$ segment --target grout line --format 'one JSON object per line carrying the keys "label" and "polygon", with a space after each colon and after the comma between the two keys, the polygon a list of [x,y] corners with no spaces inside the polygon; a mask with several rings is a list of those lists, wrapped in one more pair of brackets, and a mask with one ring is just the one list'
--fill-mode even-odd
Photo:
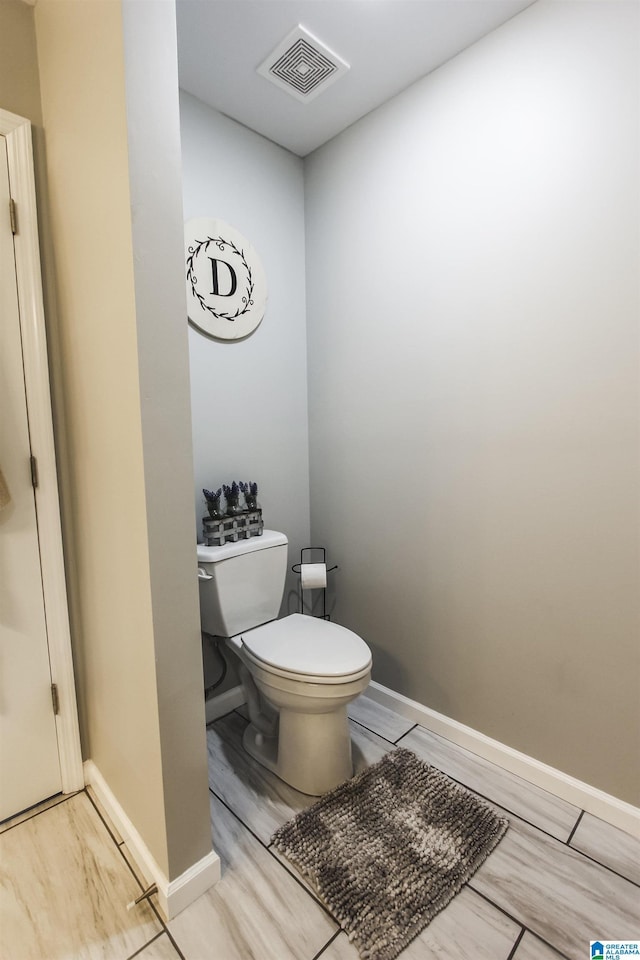
{"label": "grout line", "polygon": [[[50,810],[54,809],[61,804],[77,796],[85,791],[84,789],[67,794],[60,794],[60,799],[41,810],[34,810],[35,806],[40,806],[41,804],[34,805],[34,807],[29,809],[33,809],[33,813],[28,816],[9,826],[3,827],[0,823],[0,836],[9,832],[19,826],[30,821],[36,817],[46,813]],[[47,801],[41,801],[42,804]],[[14,816],[20,816],[19,813]]]}
{"label": "grout line", "polygon": [[577,819],[569,836],[566,841],[566,845],[570,845],[573,837],[584,815],[585,811],[581,810]]}
{"label": "grout line", "polygon": [[525,928],[521,927],[520,931],[506,960],[512,960],[520,944],[525,933]]}
{"label": "grout line", "polygon": [[[499,808],[504,813],[512,816],[565,847],[568,843],[568,840],[563,840],[527,818],[506,806],[498,800],[472,787],[463,780],[461,780],[441,768],[431,764],[441,773],[470,792],[476,795],[492,805]],[[572,851],[580,854],[588,859],[592,859],[575,848],[571,847]],[[606,869],[612,869],[594,860],[594,862]],[[424,763],[430,763],[422,757],[419,757]],[[629,879],[624,876],[623,879]]]}
{"label": "grout line", "polygon": [[240,815],[236,813],[226,800],[221,796],[209,785],[209,792],[219,800],[223,805],[234,817],[261,845],[266,850],[268,850],[269,846],[240,816]]}
{"label": "grout line", "polygon": [[214,719],[206,724],[206,728],[207,730],[213,727],[219,721],[227,717],[236,712],[237,712],[236,708],[232,708],[232,709]]}
{"label": "grout line", "polygon": [[[455,783],[484,800],[504,813],[512,816],[565,847],[567,842],[563,840],[514,811],[505,806],[495,799],[468,785],[465,781],[461,780],[444,770],[442,770],[438,767],[433,767]],[[429,762],[420,757],[425,763]]]}
{"label": "grout line", "polygon": [[101,812],[91,795],[85,787],[84,791],[102,823],[105,827],[109,835],[118,848],[125,844],[125,840],[118,841],[107,821]]}
{"label": "grout line", "polygon": [[[125,864],[133,877],[140,888],[141,893],[145,891],[146,887],[144,885],[143,880],[139,877],[134,868],[125,854],[126,844],[116,845],[116,846]],[[146,898],[146,902],[153,907],[149,898]],[[158,919],[162,922],[161,918]]]}
{"label": "grout line", "polygon": [[156,941],[160,937],[164,935],[164,931],[160,931],[146,943],[137,950],[126,959],[129,960],[133,960],[137,957],[149,946]]}
{"label": "grout line", "polygon": [[[605,869],[636,887],[640,887],[640,883],[632,879],[610,866],[598,860],[574,846],[569,845],[585,812],[581,811],[567,839],[563,840],[542,827],[501,803],[494,798],[472,787],[464,781],[457,778],[447,771],[435,768],[453,781],[494,806],[499,807],[504,813],[514,817],[553,840],[601,868]],[[425,762],[430,762],[421,758]]]}
{"label": "grout line", "polygon": [[337,922],[335,918],[320,899],[300,881],[299,877],[290,869],[285,862],[276,857],[272,849],[272,841],[265,843],[239,815],[234,811],[230,805],[209,786],[209,792],[219,800],[224,806],[253,838],[258,841],[265,851],[269,853],[274,860],[300,885],[307,895],[317,903],[334,922]]}
{"label": "grout line", "polygon": [[363,728],[391,745],[395,745],[395,742],[385,737],[381,734],[367,726],[363,723],[349,716],[348,719],[352,722]]}
{"label": "grout line", "polygon": [[[125,854],[126,846],[126,839],[120,843],[116,840],[107,823],[89,794],[87,793],[88,797],[100,819],[103,823],[109,835],[113,841],[125,864],[142,892],[146,889],[141,878],[137,874],[129,860]],[[150,896],[145,900],[163,929],[149,942],[145,946],[157,939],[162,933],[166,934],[177,952],[180,960],[186,960],[171,933],[167,925]]]}
{"label": "grout line", "polygon": [[523,928],[523,932],[528,929],[524,923],[499,904],[492,900],[488,895],[474,887],[472,883],[473,879],[473,875],[466,883],[466,886],[506,917],[518,926]]}
{"label": "grout line", "polygon": [[340,927],[333,935],[314,956],[311,960],[318,960],[326,950],[335,940],[339,936],[342,931]]}
{"label": "grout line", "polygon": [[[162,928],[158,935],[166,934],[176,951],[181,960],[186,960],[175,939],[171,933],[166,922],[157,907],[152,898],[158,894],[153,893],[144,899],[152,911]],[[140,887],[143,893],[145,888],[142,882],[135,872],[132,866],[122,850],[125,845],[123,842],[122,847],[118,847],[122,857],[134,878]]]}
{"label": "grout line", "polygon": [[400,741],[419,726],[420,725],[416,722],[413,726],[394,741],[395,744],[398,745]]}
{"label": "grout line", "polygon": [[155,913],[162,925],[167,936],[177,953],[180,960],[186,960],[185,956],[181,950],[176,940],[169,929],[167,924],[162,918],[156,908],[155,904],[151,903]]}
{"label": "grout line", "polygon": [[[301,881],[299,876],[288,866],[287,862],[278,858],[273,851],[276,849],[272,844],[268,849],[268,851],[276,862],[291,876],[312,900],[318,904],[334,923],[339,924],[337,919],[319,897]],[[340,926],[334,936],[340,932]],[[321,949],[324,950],[328,944]]]}
{"label": "grout line", "polygon": [[499,904],[495,902],[488,896],[476,888],[472,884],[473,876],[466,884],[472,891],[513,922],[522,928],[521,939],[525,932],[529,932],[565,960],[570,959],[563,953],[557,947],[531,928],[508,912]]}
{"label": "grout line", "polygon": [[632,879],[612,867],[597,860],[592,856],[588,854],[576,847],[571,845],[570,846],[567,840],[567,846],[571,851],[600,868],[608,871],[619,878],[629,883],[640,890],[640,882]]}

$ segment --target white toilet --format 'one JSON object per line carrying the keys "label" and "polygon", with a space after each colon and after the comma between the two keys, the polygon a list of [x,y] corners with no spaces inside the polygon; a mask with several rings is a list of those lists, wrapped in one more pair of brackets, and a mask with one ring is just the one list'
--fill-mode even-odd
{"label": "white toilet", "polygon": [[281,532],[264,530],[263,535],[217,547],[197,546],[202,631],[227,639],[228,646],[241,658],[240,672],[251,718],[243,739],[244,747],[251,756],[301,792],[312,795],[321,795],[352,775],[353,771],[346,705],[366,689],[371,675],[371,653],[366,643],[353,632],[334,623],[297,613],[277,621],[286,577],[288,540]]}

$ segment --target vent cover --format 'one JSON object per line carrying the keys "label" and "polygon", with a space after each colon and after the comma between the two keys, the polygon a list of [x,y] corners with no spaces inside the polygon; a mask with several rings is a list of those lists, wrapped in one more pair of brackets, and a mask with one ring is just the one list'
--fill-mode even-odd
{"label": "vent cover", "polygon": [[258,68],[257,72],[299,100],[306,103],[313,99],[350,69],[349,65],[303,27],[298,25],[277,47]]}

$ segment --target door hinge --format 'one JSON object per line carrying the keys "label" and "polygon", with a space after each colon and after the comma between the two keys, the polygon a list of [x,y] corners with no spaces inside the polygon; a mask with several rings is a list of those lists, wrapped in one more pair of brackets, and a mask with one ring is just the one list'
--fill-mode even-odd
{"label": "door hinge", "polygon": [[31,478],[33,487],[36,488],[38,487],[38,470],[37,459],[33,456],[30,457]]}
{"label": "door hinge", "polygon": [[17,234],[17,219],[15,199],[11,198],[10,197],[9,204],[10,222],[12,234]]}
{"label": "door hinge", "polygon": [[53,709],[54,714],[57,715],[59,714],[59,697],[57,685],[55,683],[51,685],[51,689]]}

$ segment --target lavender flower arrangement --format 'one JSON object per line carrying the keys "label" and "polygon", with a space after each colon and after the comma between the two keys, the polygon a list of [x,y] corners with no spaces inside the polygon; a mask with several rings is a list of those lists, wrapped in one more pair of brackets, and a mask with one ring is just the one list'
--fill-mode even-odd
{"label": "lavender flower arrangement", "polygon": [[[228,542],[262,536],[264,527],[261,510],[257,502],[258,486],[257,482],[233,481],[230,485],[224,484],[214,492],[203,488],[203,492],[210,516],[203,518],[203,535],[204,543],[209,546],[221,546]],[[223,494],[226,500],[224,508],[220,507]],[[244,496],[244,503],[240,505],[240,495]]]}
{"label": "lavender flower arrangement", "polygon": [[222,494],[222,488],[218,488],[218,490],[214,492],[203,488],[203,493],[206,501],[210,516],[215,519],[221,517],[220,502]]}
{"label": "lavender flower arrangement", "polygon": [[255,511],[257,508],[257,503],[258,485],[254,482],[249,482],[244,485],[245,499],[248,511]]}
{"label": "lavender flower arrangement", "polygon": [[229,500],[229,499],[236,500],[239,498],[241,487],[236,481],[233,481],[231,485],[223,484],[223,489],[226,499]]}
{"label": "lavender flower arrangement", "polygon": [[[258,484],[254,482],[233,481],[231,485],[224,484],[214,492],[203,488],[203,493],[206,501],[210,516],[215,519],[220,519],[225,516],[233,516],[245,511],[252,512],[258,509],[257,499],[258,489]],[[226,510],[222,511],[220,503],[223,492],[226,500]],[[244,494],[245,504],[244,511],[239,504],[240,494]]]}
{"label": "lavender flower arrangement", "polygon": [[229,516],[234,516],[241,512],[239,504],[240,488],[237,482],[234,480],[230,486],[223,484],[223,489],[226,500],[226,514]]}

